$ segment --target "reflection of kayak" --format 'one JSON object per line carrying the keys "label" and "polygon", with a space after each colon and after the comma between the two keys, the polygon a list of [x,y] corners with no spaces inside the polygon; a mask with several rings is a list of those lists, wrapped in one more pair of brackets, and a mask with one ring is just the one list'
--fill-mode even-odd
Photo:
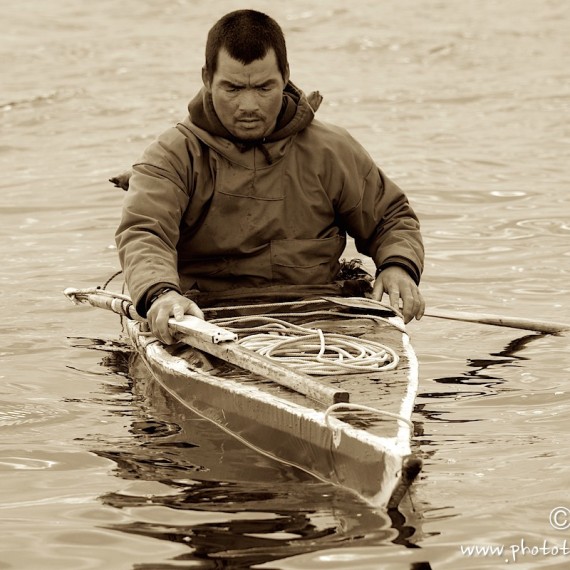
{"label": "reflection of kayak", "polygon": [[203,306],[208,322],[189,317],[180,322],[170,321],[183,343],[167,347],[148,333],[127,297],[99,289],[66,289],[66,295],[74,301],[108,309],[126,316],[126,329],[133,345],[158,383],[179,402],[255,449],[282,462],[294,465],[325,481],[344,487],[376,507],[396,506],[419,471],[422,462],[411,454],[410,443],[412,432],[411,416],[418,383],[417,361],[401,319],[390,308],[369,299],[357,297],[317,297],[279,302],[252,303],[243,299],[229,307],[227,300],[209,308]]}

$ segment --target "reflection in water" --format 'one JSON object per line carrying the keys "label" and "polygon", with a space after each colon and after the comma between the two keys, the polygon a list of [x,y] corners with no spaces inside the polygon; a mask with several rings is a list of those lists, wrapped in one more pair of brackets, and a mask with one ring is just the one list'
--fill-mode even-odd
{"label": "reflection in water", "polygon": [[[191,414],[181,404],[169,397],[151,377],[140,360],[115,346],[93,341],[91,348],[109,350],[101,363],[108,369],[127,378],[131,403],[130,412],[121,407],[115,411],[130,417],[130,437],[121,442],[97,442],[96,454],[116,463],[116,475],[126,481],[147,484],[142,493],[136,486],[125,491],[108,493],[100,498],[105,505],[128,512],[131,520],[107,527],[117,531],[169,541],[187,547],[188,551],[160,568],[180,568],[181,561],[193,568],[248,568],[261,563],[337,547],[398,545],[413,549],[420,536],[420,515],[414,511],[411,497],[397,510],[388,512],[371,509],[336,487],[316,480],[304,472],[262,456],[225,434],[209,422]],[[119,395],[110,385],[112,401]],[[151,486],[149,491],[148,483],[159,484],[159,493]],[[141,564],[138,569],[157,567]]]}
{"label": "reflection in water", "polygon": [[[507,366],[511,366],[518,361],[528,360],[523,356],[518,355],[530,342],[542,338],[546,335],[533,333],[513,340],[501,351],[489,354],[493,358],[467,359],[468,370],[461,376],[435,378],[431,380],[435,383],[459,387],[454,390],[431,392],[421,392],[417,398],[442,399],[460,399],[493,396],[504,390],[505,379],[495,373],[491,373],[492,369]],[[477,418],[469,418],[453,419],[446,417],[442,417],[442,412],[427,409],[427,404],[416,404],[415,410],[431,421],[444,421],[448,423],[463,423],[481,421]],[[464,387],[477,387],[477,389],[469,390]]]}
{"label": "reflection in water", "polygon": [[[521,391],[519,387],[508,384],[513,369],[529,359],[520,353],[532,343],[544,338],[545,334],[531,333],[510,341],[501,351],[489,353],[487,358],[466,358],[467,368],[462,375],[432,378],[423,385],[434,383],[434,390],[419,393],[415,408],[416,416],[421,415],[425,420],[415,422],[415,452],[424,460],[424,465],[431,466],[438,462],[436,456],[446,452],[448,464],[452,464],[464,452],[466,444],[476,447],[485,456],[494,456],[495,450],[485,449],[490,442],[498,449],[503,449],[506,438],[512,446],[511,435],[492,424],[491,428],[486,427],[494,418],[488,407],[500,406],[501,396]],[[465,513],[453,512],[454,507],[448,503],[430,504],[430,497],[423,498],[421,507],[424,518],[433,521],[465,516]],[[464,468],[469,472],[479,471],[478,463],[463,458],[462,468],[457,471],[443,467],[440,476],[444,486],[465,476]],[[480,426],[469,429],[466,424],[474,424],[480,422]],[[446,386],[444,390],[435,390],[440,385]],[[495,463],[485,468],[495,469]],[[481,414],[475,415],[474,410]],[[462,409],[461,404],[467,404]]]}

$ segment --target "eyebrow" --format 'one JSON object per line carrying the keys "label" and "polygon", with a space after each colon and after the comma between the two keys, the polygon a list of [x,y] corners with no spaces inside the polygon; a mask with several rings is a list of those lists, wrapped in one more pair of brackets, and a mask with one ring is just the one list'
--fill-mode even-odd
{"label": "eyebrow", "polygon": [[278,82],[274,79],[270,79],[260,84],[254,85],[254,87],[269,87],[274,85]]}
{"label": "eyebrow", "polygon": [[223,87],[242,87],[245,85],[238,83],[236,83],[231,81],[225,80],[221,80],[219,84]]}
{"label": "eyebrow", "polygon": [[[246,86],[246,84],[233,82],[228,80],[220,80],[220,86],[225,87],[242,88]],[[276,84],[276,79],[270,79],[262,83],[251,85],[255,88],[264,87],[270,87]]]}

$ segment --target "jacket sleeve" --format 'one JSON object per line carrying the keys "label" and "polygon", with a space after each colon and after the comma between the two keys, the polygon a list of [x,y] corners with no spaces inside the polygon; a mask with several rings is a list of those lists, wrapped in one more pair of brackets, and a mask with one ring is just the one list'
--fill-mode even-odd
{"label": "jacket sleeve", "polygon": [[[416,283],[419,283],[424,265],[424,250],[419,221],[406,196],[399,187],[386,176],[374,163],[362,148],[364,154],[356,157],[343,177],[344,185],[339,202],[339,214],[342,224],[349,235],[354,238],[356,247],[360,253],[370,256],[379,270],[390,265],[398,265],[406,269]],[[349,174],[353,167],[357,170]]]}
{"label": "jacket sleeve", "polygon": [[185,153],[178,150],[177,134],[170,130],[146,150],[140,162],[134,165],[128,191],[124,199],[121,222],[116,232],[116,241],[120,260],[130,294],[137,311],[141,316],[146,317],[147,294],[160,284],[170,286],[180,292],[180,285],[178,271],[177,247],[180,223],[189,201],[188,179],[191,179],[188,162],[183,159]]}

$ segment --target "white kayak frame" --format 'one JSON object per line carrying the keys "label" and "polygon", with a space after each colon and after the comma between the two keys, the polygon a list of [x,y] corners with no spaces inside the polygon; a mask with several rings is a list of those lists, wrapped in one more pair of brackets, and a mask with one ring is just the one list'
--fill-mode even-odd
{"label": "white kayak frame", "polygon": [[278,461],[298,468],[321,480],[346,489],[374,508],[396,508],[421,469],[421,460],[412,453],[410,445],[413,432],[412,415],[418,387],[418,361],[400,316],[389,317],[402,334],[402,343],[409,368],[406,390],[397,413],[377,412],[392,417],[386,419],[399,423],[393,437],[379,436],[349,424],[333,415],[340,409],[350,409],[350,403],[333,403],[323,411],[312,408],[307,397],[307,405],[301,405],[265,391],[255,385],[217,376],[191,366],[187,360],[170,354],[156,338],[148,333],[146,323],[131,318],[136,315],[128,297],[98,289],[66,289],[65,295],[76,303],[84,303],[108,309],[127,316],[125,327],[134,348],[144,361],[156,382],[174,398],[194,413],[210,421],[229,434],[257,451]]}

